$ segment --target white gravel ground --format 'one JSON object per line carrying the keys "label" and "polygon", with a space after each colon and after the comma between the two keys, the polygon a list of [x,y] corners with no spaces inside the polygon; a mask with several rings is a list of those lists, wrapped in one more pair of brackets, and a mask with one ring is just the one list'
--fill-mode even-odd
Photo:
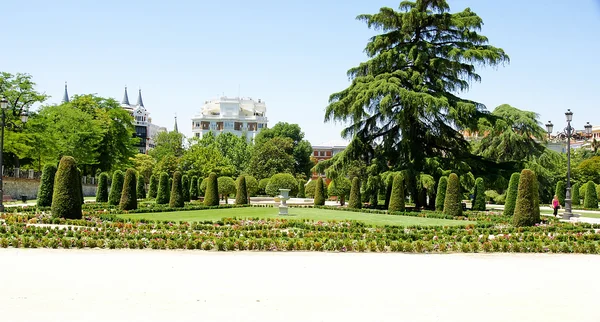
{"label": "white gravel ground", "polygon": [[222,253],[191,251],[175,251],[0,249],[0,321],[304,321],[580,321],[600,321],[600,308],[598,302],[600,256],[574,255],[455,254],[451,255],[302,253],[256,253],[252,252]]}

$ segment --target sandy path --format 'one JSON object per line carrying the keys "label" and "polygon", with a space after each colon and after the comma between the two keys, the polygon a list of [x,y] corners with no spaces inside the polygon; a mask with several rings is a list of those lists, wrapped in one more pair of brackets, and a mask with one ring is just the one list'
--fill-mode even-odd
{"label": "sandy path", "polygon": [[298,253],[228,253],[173,251],[44,250],[0,249],[0,316],[2,321],[462,321],[600,321],[597,293],[600,283],[595,277],[600,270],[600,256],[572,255],[463,255],[356,254]]}

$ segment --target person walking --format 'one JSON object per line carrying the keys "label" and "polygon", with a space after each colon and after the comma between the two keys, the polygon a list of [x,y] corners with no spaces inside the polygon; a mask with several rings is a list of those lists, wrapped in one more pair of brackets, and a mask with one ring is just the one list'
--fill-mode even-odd
{"label": "person walking", "polygon": [[560,209],[560,203],[557,195],[555,195],[552,201],[552,206],[554,210],[553,214],[554,214],[555,217],[558,217],[558,209]]}

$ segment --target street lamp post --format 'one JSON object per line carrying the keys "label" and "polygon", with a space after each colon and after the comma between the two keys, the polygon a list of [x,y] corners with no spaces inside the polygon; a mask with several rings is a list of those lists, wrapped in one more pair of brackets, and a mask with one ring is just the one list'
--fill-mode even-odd
{"label": "street lamp post", "polygon": [[[1,118],[1,122],[0,127],[1,127],[0,134],[0,213],[4,213],[3,196],[4,198],[3,183],[3,157],[4,135],[4,131],[6,124],[6,112],[8,108],[8,102],[6,98],[2,98],[0,101]],[[22,123],[25,124],[28,119],[28,114],[26,110],[25,110],[20,113]],[[16,110],[15,108],[14,113],[16,117]]]}
{"label": "street lamp post", "polygon": [[571,123],[573,115],[569,108],[565,114],[567,121],[567,126],[566,130],[567,134],[567,181],[566,185],[565,206],[565,210],[563,214],[563,219],[568,220],[572,217],[572,209],[571,190],[570,177],[571,173],[570,160],[570,139],[572,135],[573,128],[571,127]]}

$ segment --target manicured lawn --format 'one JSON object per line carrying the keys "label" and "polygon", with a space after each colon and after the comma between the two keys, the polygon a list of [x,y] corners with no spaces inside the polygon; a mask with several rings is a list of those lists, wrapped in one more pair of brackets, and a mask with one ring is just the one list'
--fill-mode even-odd
{"label": "manicured lawn", "polygon": [[364,222],[373,225],[389,225],[406,226],[410,225],[433,226],[454,226],[465,225],[474,222],[441,219],[375,214],[320,209],[306,208],[289,208],[290,215],[286,216],[278,216],[278,208],[247,207],[249,208],[221,209],[152,213],[131,214],[119,215],[119,217],[137,219],[160,220],[187,221],[203,221],[207,220],[214,221],[224,218],[279,218],[319,220],[323,221],[332,220],[355,220]]}

